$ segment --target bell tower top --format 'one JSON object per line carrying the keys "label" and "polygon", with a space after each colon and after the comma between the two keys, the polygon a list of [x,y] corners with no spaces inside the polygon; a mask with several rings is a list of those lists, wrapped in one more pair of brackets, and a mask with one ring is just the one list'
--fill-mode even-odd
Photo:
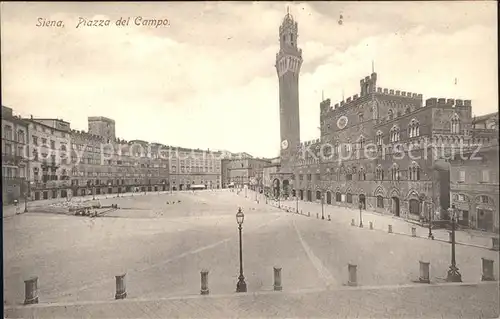
{"label": "bell tower top", "polygon": [[297,48],[298,27],[298,23],[294,20],[293,16],[289,12],[289,7],[287,7],[287,13],[284,18],[279,28],[280,44],[280,48],[283,49],[287,47]]}

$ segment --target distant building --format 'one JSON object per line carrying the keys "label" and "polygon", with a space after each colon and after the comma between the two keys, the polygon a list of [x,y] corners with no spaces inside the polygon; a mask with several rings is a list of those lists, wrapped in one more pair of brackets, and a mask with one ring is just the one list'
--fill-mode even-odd
{"label": "distant building", "polygon": [[450,185],[450,191],[452,203],[459,212],[459,223],[465,226],[476,229],[498,233],[499,229],[499,207],[500,203],[499,190],[499,149],[498,144],[490,146],[484,146],[470,152],[464,154],[450,161],[451,168],[450,175],[451,180]]}
{"label": "distant building", "polygon": [[223,184],[224,189],[230,185],[236,187],[240,187],[246,186],[255,190],[261,190],[263,187],[263,168],[271,163],[268,159],[256,158],[249,156],[245,157],[239,158],[227,158],[222,160]]}
{"label": "distant building", "polygon": [[31,117],[24,119],[28,124],[28,130],[30,137],[30,171],[28,179],[31,187],[32,200],[49,199],[53,198],[68,197],[68,192],[70,188],[71,156],[71,132],[70,123],[60,119],[44,118],[35,118]]}
{"label": "distant building", "polygon": [[27,181],[26,177],[29,176],[29,170],[28,127],[28,123],[17,116],[13,115],[13,110],[8,107],[2,106],[2,193],[2,197],[5,204],[9,203],[29,195]]}
{"label": "distant building", "polygon": [[170,171],[170,179],[173,190],[189,190],[192,185],[205,185],[206,189],[217,189],[222,188],[221,155],[221,151],[214,151],[197,149],[193,149],[177,147],[169,147]]}

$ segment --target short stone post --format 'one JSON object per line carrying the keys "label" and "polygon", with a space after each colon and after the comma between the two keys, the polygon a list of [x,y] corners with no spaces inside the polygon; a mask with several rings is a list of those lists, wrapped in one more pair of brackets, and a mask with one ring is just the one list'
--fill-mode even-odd
{"label": "short stone post", "polygon": [[500,238],[496,237],[493,237],[492,240],[492,249],[496,251],[499,251],[500,249]]}
{"label": "short stone post", "polygon": [[411,231],[412,229],[412,237],[416,237],[416,227],[412,227]]}
{"label": "short stone post", "polygon": [[201,295],[207,295],[209,294],[208,283],[208,275],[209,271],[207,270],[202,270],[201,273]]}
{"label": "short stone post", "polygon": [[393,233],[392,226],[393,225],[388,225],[388,233]]}
{"label": "short stone post", "polygon": [[331,221],[330,215],[328,215],[328,221]]}
{"label": "short stone post", "polygon": [[355,226],[355,221],[353,218],[351,221],[351,226]]}
{"label": "short stone post", "polygon": [[310,212],[308,212],[308,217],[310,217]]}
{"label": "short stone post", "polygon": [[319,213],[316,214],[317,219],[319,219]]}
{"label": "short stone post", "polygon": [[348,271],[349,275],[348,280],[348,286],[357,286],[357,265],[349,264],[348,265]]}
{"label": "short stone post", "polygon": [[122,275],[115,276],[116,278],[116,290],[115,299],[125,299],[127,295],[126,291],[126,287],[125,278],[126,274],[122,274]]}
{"label": "short stone post", "polygon": [[32,277],[32,278],[25,280],[25,299],[24,303],[25,305],[32,304],[37,304],[39,300],[38,297],[38,277]]}
{"label": "short stone post", "polygon": [[274,291],[280,291],[282,290],[281,277],[281,267],[274,267]]}
{"label": "short stone post", "polygon": [[493,260],[482,258],[482,276],[481,280],[484,281],[494,281],[495,279],[494,277]]}
{"label": "short stone post", "polygon": [[369,229],[372,230],[373,230],[373,222],[370,221],[369,224]]}
{"label": "short stone post", "polygon": [[449,240],[448,240],[451,244],[452,240],[453,235],[451,231],[448,232],[449,236]]}
{"label": "short stone post", "polygon": [[429,274],[430,262],[427,262],[419,261],[420,265],[420,271],[419,282],[422,283],[430,283],[430,276]]}

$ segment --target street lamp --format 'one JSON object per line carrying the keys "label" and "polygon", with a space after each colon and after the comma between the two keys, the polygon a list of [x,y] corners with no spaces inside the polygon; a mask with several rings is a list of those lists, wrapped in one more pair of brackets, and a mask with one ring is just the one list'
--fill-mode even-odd
{"label": "street lamp", "polygon": [[360,200],[358,207],[359,207],[360,215],[360,220],[359,227],[362,228],[363,228],[362,217],[362,211],[363,205],[361,201]]}
{"label": "street lamp", "polygon": [[296,205],[296,213],[300,212],[299,211],[299,207],[298,198],[297,190],[295,191]]}
{"label": "street lamp", "polygon": [[429,213],[429,231],[428,238],[433,239],[434,239],[434,237],[432,233],[432,217],[434,210],[434,206],[433,199],[431,199]]}
{"label": "street lamp", "polygon": [[455,224],[456,212],[455,205],[452,205],[452,207],[448,209],[449,215],[452,222],[452,231],[451,254],[451,264],[448,271],[447,278],[446,280],[449,282],[462,282],[461,277],[459,270],[456,266],[455,253]]}
{"label": "street lamp", "polygon": [[246,284],[244,280],[243,270],[242,251],[242,226],[244,219],[244,215],[240,207],[236,215],[236,219],[238,224],[239,234],[239,246],[240,268],[240,274],[238,278],[238,284],[237,282],[236,292],[246,292],[247,290]]}

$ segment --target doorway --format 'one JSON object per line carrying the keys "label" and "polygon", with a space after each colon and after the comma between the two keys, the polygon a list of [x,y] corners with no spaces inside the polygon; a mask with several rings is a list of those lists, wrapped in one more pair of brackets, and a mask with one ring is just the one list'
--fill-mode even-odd
{"label": "doorway", "polygon": [[331,192],[328,191],[326,195],[328,196],[326,196],[327,198],[327,204],[331,204]]}
{"label": "doorway", "polygon": [[311,202],[312,200],[312,194],[311,190],[307,190],[307,201]]}
{"label": "doorway", "polygon": [[493,231],[493,215],[492,210],[488,209],[477,209],[477,227],[479,230],[486,231]]}
{"label": "doorway", "polygon": [[304,200],[304,191],[302,190],[298,191],[300,192],[300,200]]}
{"label": "doorway", "polygon": [[398,197],[392,197],[392,204],[393,214],[398,217],[400,216],[400,202]]}

